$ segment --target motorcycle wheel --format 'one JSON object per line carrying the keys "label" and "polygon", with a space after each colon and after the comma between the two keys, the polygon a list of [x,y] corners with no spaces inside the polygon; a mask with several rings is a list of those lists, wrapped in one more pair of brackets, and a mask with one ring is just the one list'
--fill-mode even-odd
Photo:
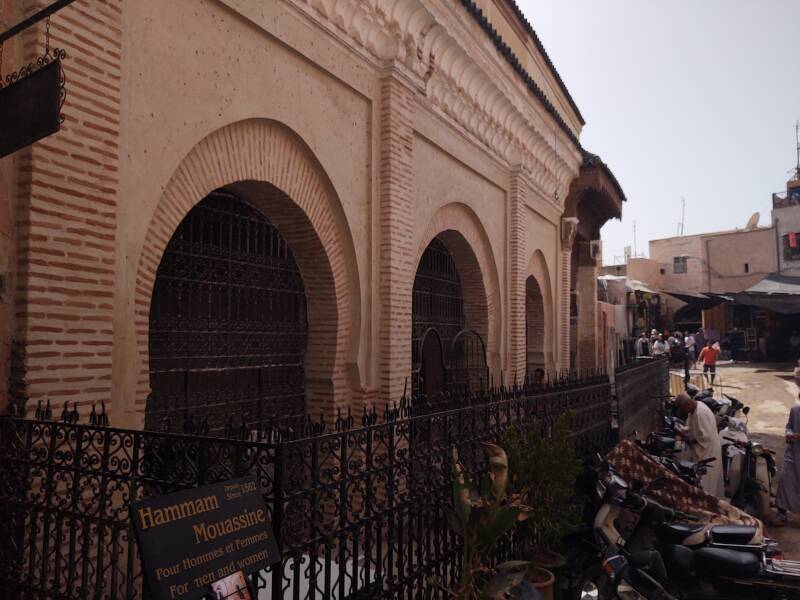
{"label": "motorcycle wheel", "polygon": [[739,508],[751,516],[761,519],[764,510],[761,495],[757,490],[750,490],[743,495]]}
{"label": "motorcycle wheel", "polygon": [[568,596],[569,600],[581,600],[581,595],[583,588],[586,583],[592,583],[596,585],[599,593],[598,600],[614,600],[615,596],[607,577],[603,571],[600,564],[593,564],[583,570],[577,580],[577,586],[571,590]]}

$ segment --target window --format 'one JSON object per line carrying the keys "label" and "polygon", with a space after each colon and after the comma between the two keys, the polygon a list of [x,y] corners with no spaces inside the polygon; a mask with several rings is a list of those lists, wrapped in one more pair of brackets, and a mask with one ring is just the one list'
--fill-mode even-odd
{"label": "window", "polygon": [[744,263],[744,273],[749,273],[749,263]]}
{"label": "window", "polygon": [[800,232],[791,232],[783,236],[784,259],[788,261],[795,260],[800,260]]}
{"label": "window", "polygon": [[663,275],[667,272],[666,271],[664,268],[660,268],[659,271],[661,275]]}
{"label": "window", "polygon": [[678,256],[673,258],[673,272],[676,274],[682,274],[687,273],[687,256]]}

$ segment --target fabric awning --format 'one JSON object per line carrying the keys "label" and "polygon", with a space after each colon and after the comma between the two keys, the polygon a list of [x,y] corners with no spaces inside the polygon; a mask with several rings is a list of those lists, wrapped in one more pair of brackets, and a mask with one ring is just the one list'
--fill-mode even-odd
{"label": "fabric awning", "polygon": [[598,277],[598,280],[605,285],[607,285],[613,282],[619,282],[623,283],[628,291],[637,291],[647,293],[656,294],[660,293],[651,289],[641,281],[629,279],[625,276],[609,275],[603,275]]}
{"label": "fabric awning", "polygon": [[626,285],[630,291],[637,291],[641,292],[655,294],[659,293],[655,291],[646,286],[643,282],[636,280],[628,280]]}
{"label": "fabric awning", "polygon": [[770,274],[758,283],[744,291],[744,293],[782,294],[787,295],[800,295],[800,277],[796,277],[774,274]]}
{"label": "fabric awning", "polygon": [[745,305],[771,310],[778,313],[787,314],[800,313],[800,277],[796,277],[774,274],[770,274],[758,283],[742,292],[729,294],[735,302]]}
{"label": "fabric awning", "polygon": [[705,294],[696,292],[684,291],[664,290],[664,293],[676,298],[690,305],[697,306],[703,310],[708,310],[724,302],[733,300],[729,296],[717,294]]}

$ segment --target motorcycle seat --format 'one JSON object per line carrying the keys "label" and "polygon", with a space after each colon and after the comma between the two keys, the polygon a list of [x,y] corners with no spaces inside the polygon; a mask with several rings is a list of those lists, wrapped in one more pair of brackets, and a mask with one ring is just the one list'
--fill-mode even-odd
{"label": "motorcycle seat", "polygon": [[710,530],[711,541],[715,543],[732,544],[750,544],[757,532],[756,527],[740,525],[718,525],[712,527]]}
{"label": "motorcycle seat", "polygon": [[761,572],[761,563],[758,557],[750,552],[719,548],[704,547],[694,551],[695,563],[699,571],[706,570],[717,575],[740,578],[754,577]]}
{"label": "motorcycle seat", "polygon": [[659,541],[664,544],[683,544],[684,540],[690,536],[704,529],[706,525],[700,524],[670,523],[663,523],[658,526],[656,530],[656,536]]}
{"label": "motorcycle seat", "polygon": [[682,545],[671,545],[665,547],[662,552],[666,568],[670,578],[681,580],[691,580],[695,578],[695,558],[693,550]]}

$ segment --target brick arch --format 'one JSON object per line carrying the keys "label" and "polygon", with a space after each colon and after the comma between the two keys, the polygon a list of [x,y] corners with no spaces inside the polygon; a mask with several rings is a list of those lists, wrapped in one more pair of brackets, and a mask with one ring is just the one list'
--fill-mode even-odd
{"label": "brick arch", "polygon": [[[541,366],[547,371],[552,371],[555,364],[554,344],[555,340],[555,325],[553,297],[549,271],[545,257],[541,250],[536,250],[531,256],[525,274],[526,304],[526,319],[527,323],[526,340],[538,338],[542,343],[532,350],[540,355],[537,359],[537,366]],[[530,355],[532,348],[526,348],[526,352]]]}
{"label": "brick arch", "polygon": [[263,119],[250,119],[231,124],[212,133],[198,143],[182,161],[163,192],[145,235],[136,275],[135,318],[139,366],[136,391],[136,410],[143,413],[147,395],[150,391],[148,355],[150,302],[156,273],[165,249],[179,223],[196,204],[214,190],[225,187],[262,211],[279,229],[295,255],[306,289],[309,328],[306,358],[306,393],[308,410],[329,412],[348,401],[345,362],[357,354],[357,337],[353,324],[358,322],[359,299],[354,246],[338,197],[318,161],[299,137],[282,124]]}
{"label": "brick arch", "polygon": [[466,328],[476,330],[484,340],[491,372],[498,375],[500,367],[500,308],[501,300],[498,271],[488,236],[476,214],[465,204],[454,202],[440,208],[428,224],[417,245],[417,254],[414,264],[419,265],[423,252],[436,236],[445,244],[452,255],[461,280]]}

